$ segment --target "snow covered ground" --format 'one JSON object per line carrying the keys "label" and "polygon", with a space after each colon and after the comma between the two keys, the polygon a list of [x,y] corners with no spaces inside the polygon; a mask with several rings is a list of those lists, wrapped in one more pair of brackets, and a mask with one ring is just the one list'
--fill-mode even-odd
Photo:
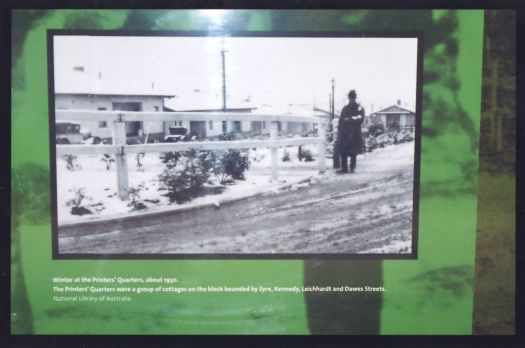
{"label": "snow covered ground", "polygon": [[[357,173],[353,174],[338,175],[332,170],[318,175],[315,162],[305,163],[285,163],[283,173],[287,170],[296,174],[295,179],[310,171],[310,179],[281,189],[273,189],[268,185],[262,185],[263,194],[236,202],[194,211],[160,215],[78,226],[71,225],[59,227],[59,249],[61,253],[98,253],[111,254],[128,253],[161,254],[211,254],[220,253],[224,254],[341,253],[349,254],[362,253],[411,253],[412,235],[414,152],[414,142],[384,147],[358,157]],[[267,163],[263,159],[258,162],[264,169]],[[269,168],[261,180],[268,180]]]}
{"label": "snow covered ground", "polygon": [[[159,191],[159,182],[158,177],[163,170],[164,166],[159,157],[160,153],[147,153],[141,160],[144,170],[138,170],[135,154],[128,157],[129,183],[130,187],[144,186],[140,194],[141,201],[148,207],[144,210],[135,211],[128,205],[129,201],[121,201],[117,195],[117,184],[115,164],[111,163],[111,169],[107,170],[102,155],[78,155],[76,162],[80,167],[73,171],[66,169],[66,161],[62,158],[57,158],[57,189],[58,221],[59,225],[121,216],[138,215],[150,212],[157,212],[184,208],[206,204],[219,204],[224,201],[250,196],[263,192],[274,190],[286,185],[297,183],[314,176],[318,175],[318,164],[317,160],[310,162],[298,161],[298,147],[279,148],[279,178],[276,182],[270,178],[270,149],[250,149],[249,156],[251,164],[250,169],[245,172],[246,180],[237,180],[233,183],[226,185],[225,191],[219,194],[204,196],[183,204],[170,203],[168,198],[162,195],[167,191]],[[80,216],[71,214],[71,207],[66,203],[75,197],[75,190],[83,188],[86,199],[81,204],[94,213]],[[317,148],[313,145],[307,145],[302,148],[311,152],[317,158]],[[220,186],[217,179],[212,174],[210,186]],[[289,154],[289,161],[282,162],[285,152]]]}

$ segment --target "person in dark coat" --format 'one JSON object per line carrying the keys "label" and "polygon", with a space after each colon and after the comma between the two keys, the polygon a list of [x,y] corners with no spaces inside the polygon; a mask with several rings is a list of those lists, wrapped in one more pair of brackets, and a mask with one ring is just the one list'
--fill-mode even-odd
{"label": "person in dark coat", "polygon": [[350,157],[350,171],[351,173],[355,172],[357,155],[363,153],[363,138],[361,128],[365,115],[364,108],[355,101],[357,96],[355,90],[351,90],[348,95],[349,99],[349,103],[343,107],[338,124],[338,132],[337,147],[341,157],[341,173],[348,173],[348,157]]}

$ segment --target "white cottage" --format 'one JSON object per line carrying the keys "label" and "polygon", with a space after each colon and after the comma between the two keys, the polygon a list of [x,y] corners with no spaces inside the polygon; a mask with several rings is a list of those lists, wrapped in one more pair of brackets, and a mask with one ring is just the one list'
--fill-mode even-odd
{"label": "white cottage", "polygon": [[[67,110],[67,109],[100,111],[107,110],[138,111],[155,111],[162,112],[164,109],[164,99],[174,97],[169,95],[145,94],[100,94],[78,93],[55,93],[55,108],[58,110]],[[148,136],[150,140],[159,140],[163,138],[165,134],[165,127],[163,122],[153,121],[126,122],[126,131],[128,138]],[[89,132],[93,137],[106,138],[111,138],[112,134],[111,125],[106,121],[94,121],[76,121],[84,131]]]}
{"label": "white cottage", "polygon": [[[93,111],[116,110],[127,111],[172,112],[177,111],[186,113],[212,112],[229,114],[242,113],[286,115],[291,117],[296,116],[310,116],[325,117],[320,113],[304,107],[287,107],[286,110],[278,107],[264,107],[260,108],[248,107],[221,109],[205,109],[175,110],[164,105],[166,101],[173,95],[143,94],[62,93],[55,93],[55,109],[60,110],[88,110]],[[164,121],[140,121],[126,122],[126,134],[129,141],[135,140],[139,142],[144,142],[146,138],[148,142],[162,141],[169,132],[169,127],[174,126],[185,127],[189,133],[200,139],[209,138],[213,139],[224,134],[230,135],[234,138],[267,135],[270,131],[270,124],[266,121],[243,121],[241,115],[239,121],[225,121],[218,115],[216,120],[210,121],[186,120]],[[112,125],[106,121],[72,121],[81,127],[83,133],[88,133],[93,137],[109,140],[112,136]],[[277,124],[280,135],[304,134],[314,130],[314,123],[289,121]]]}
{"label": "white cottage", "polygon": [[[216,120],[208,121],[179,121],[165,122],[165,131],[167,135],[169,126],[181,126],[187,128],[190,134],[194,135],[199,139],[210,138],[214,138],[224,134],[230,134],[234,133],[239,134],[255,135],[262,134],[263,130],[267,128],[263,122],[237,121],[224,121],[218,115]],[[178,110],[167,107],[164,107],[164,111],[169,112],[200,113],[205,113],[207,112],[233,114],[238,113],[250,113],[257,108],[251,107],[245,107],[221,109],[184,109]]]}
{"label": "white cottage", "polygon": [[366,117],[364,126],[369,126],[374,123],[380,123],[386,128],[398,128],[402,130],[410,131],[414,131],[415,127],[415,112],[412,111],[400,105],[400,101],[395,105],[393,105],[379,111],[373,113]]}

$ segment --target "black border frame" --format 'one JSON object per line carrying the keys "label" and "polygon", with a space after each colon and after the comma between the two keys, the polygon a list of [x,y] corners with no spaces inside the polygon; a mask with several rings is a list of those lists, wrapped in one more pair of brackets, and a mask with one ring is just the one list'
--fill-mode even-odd
{"label": "black border frame", "polygon": [[[310,259],[323,260],[347,260],[356,259],[379,260],[399,259],[404,260],[414,260],[418,258],[420,180],[422,106],[424,35],[420,32],[392,31],[388,32],[380,31],[318,31],[314,32],[304,31],[181,31],[159,30],[136,30],[64,29],[47,29],[47,40],[48,84],[50,167],[52,250],[52,259],[57,260],[101,259],[135,260],[139,259],[152,260],[204,259],[211,260],[306,260]],[[261,253],[256,254],[240,253],[195,253],[179,254],[169,253],[165,254],[123,253],[115,254],[93,253],[75,253],[67,254],[59,253],[58,239],[59,229],[57,215],[56,147],[55,138],[55,127],[54,54],[53,40],[55,36],[108,36],[163,37],[240,37],[263,38],[280,37],[293,38],[417,38],[417,47],[415,129],[415,142],[412,211],[412,242],[410,254],[377,253],[373,254],[323,253],[281,253],[277,254]]]}
{"label": "black border frame", "polygon": [[[1,254],[0,293],[0,323],[0,342],[8,347],[69,347],[73,346],[94,347],[121,346],[138,347],[146,345],[154,347],[164,347],[175,344],[191,347],[227,346],[236,347],[244,347],[248,344],[255,347],[325,346],[346,347],[350,344],[379,347],[402,345],[409,347],[441,347],[445,345],[453,347],[488,347],[501,346],[518,347],[519,340],[525,332],[523,317],[525,310],[525,302],[523,298],[524,273],[519,271],[525,267],[524,240],[522,233],[516,233],[515,275],[516,279],[516,336],[478,335],[453,335],[429,336],[425,335],[381,336],[239,336],[178,336],[166,335],[162,336],[114,335],[49,335],[11,334],[10,308],[11,284],[10,249],[11,233],[4,233],[0,239]],[[144,8],[153,9],[218,8],[271,9],[285,8],[290,9],[399,9],[449,9],[453,10],[466,9],[504,9],[515,10],[517,14],[517,31],[516,98],[517,110],[522,110],[525,105],[525,97],[523,82],[525,65],[520,63],[524,58],[525,3],[517,0],[470,0],[458,2],[457,0],[407,0],[403,1],[381,0],[355,0],[351,2],[344,0],[312,0],[306,1],[268,0],[263,4],[259,1],[246,0],[242,2],[235,0],[225,1],[195,0],[191,3],[182,1],[175,3],[166,0],[146,1],[113,0],[109,1],[94,0],[88,4],[82,0],[61,1],[37,0],[8,0],[0,4],[0,25],[0,45],[3,49],[0,59],[3,63],[0,67],[5,77],[0,84],[1,95],[11,96],[11,79],[10,70],[13,64],[10,57],[12,28],[11,9],[47,9],[68,8],[89,9],[100,8],[117,9],[121,8],[138,9]],[[525,215],[523,173],[523,149],[525,142],[525,122],[518,116],[515,123],[518,128],[516,133],[517,159],[516,176],[516,231],[522,230]],[[2,169],[1,178],[2,213],[0,221],[10,232],[10,171]],[[11,138],[10,117],[3,117],[0,129],[0,138],[8,146]],[[11,111],[11,100],[8,96],[0,107],[7,116]],[[1,158],[10,159],[10,147],[0,153]]]}

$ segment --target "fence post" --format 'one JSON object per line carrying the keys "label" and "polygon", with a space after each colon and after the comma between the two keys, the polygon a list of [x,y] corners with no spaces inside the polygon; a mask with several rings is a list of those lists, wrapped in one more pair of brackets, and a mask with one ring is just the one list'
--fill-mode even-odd
{"label": "fence post", "polygon": [[278,178],[278,146],[277,142],[278,134],[278,122],[276,121],[272,121],[270,125],[270,140],[272,141],[271,154],[271,176],[272,180],[277,180]]}
{"label": "fence post", "polygon": [[332,134],[333,154],[333,159],[332,164],[333,162],[333,168],[336,169],[340,168],[340,154],[338,148],[338,143],[337,126],[334,126],[332,122]]}
{"label": "fence post", "polygon": [[324,173],[326,170],[326,141],[327,143],[326,134],[326,124],[324,123],[320,123],[319,126],[319,136],[320,140],[318,144],[319,169],[319,173]]}
{"label": "fence post", "polygon": [[120,145],[120,149],[116,156],[116,167],[117,179],[118,195],[121,200],[127,200],[129,197],[129,186],[128,175],[127,156],[125,152],[126,140],[126,124],[122,118],[122,114],[119,115],[119,120],[114,122],[114,141],[115,145]]}

